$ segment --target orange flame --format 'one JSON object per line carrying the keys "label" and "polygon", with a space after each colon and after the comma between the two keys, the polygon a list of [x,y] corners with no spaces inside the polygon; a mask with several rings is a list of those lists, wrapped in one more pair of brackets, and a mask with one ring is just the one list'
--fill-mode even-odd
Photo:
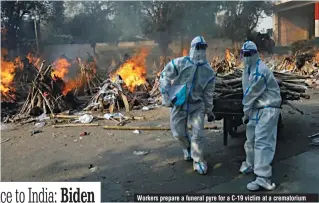
{"label": "orange flame", "polygon": [[143,48],[140,53],[127,60],[116,72],[112,77],[112,80],[114,80],[116,75],[122,76],[121,77],[129,91],[133,92],[136,86],[139,86],[146,83],[146,58],[149,53],[148,49]]}
{"label": "orange flame", "polygon": [[71,65],[67,60],[63,58],[60,58],[58,59],[53,63],[54,67],[53,71],[51,72],[51,76],[54,80],[55,77],[60,77],[58,78],[64,79],[66,74],[70,71],[68,69]]}
{"label": "orange flame", "polygon": [[182,53],[184,57],[185,56],[188,56],[188,52],[187,49],[184,48]]}
{"label": "orange flame", "polygon": [[317,63],[319,63],[319,52],[318,50],[314,57],[314,61]]}
{"label": "orange flame", "polygon": [[78,80],[76,79],[74,80],[68,80],[65,84],[64,89],[63,87],[62,93],[64,96],[69,92],[73,90],[75,88],[80,85]]}
{"label": "orange flame", "polygon": [[231,54],[229,49],[226,49],[225,52],[225,58],[227,61],[231,61]]}
{"label": "orange flame", "polygon": [[17,67],[18,68],[23,69],[23,64],[18,56],[17,58],[16,58],[12,61],[6,61],[4,58],[4,56],[8,54],[8,51],[5,49],[1,49],[1,72],[0,70],[1,82],[0,87],[1,95],[6,96],[6,99],[2,99],[4,100],[9,99],[7,100],[11,101],[16,98],[15,97],[14,93],[16,88],[12,87],[12,83],[15,77]]}

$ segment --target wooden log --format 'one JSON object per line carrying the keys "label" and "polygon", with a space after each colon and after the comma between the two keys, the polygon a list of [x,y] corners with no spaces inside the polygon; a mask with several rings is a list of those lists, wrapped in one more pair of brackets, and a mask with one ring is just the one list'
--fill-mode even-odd
{"label": "wooden log", "polygon": [[240,83],[242,82],[242,79],[240,78],[235,78],[237,79],[225,80],[216,80],[216,85],[228,85]]}
{"label": "wooden log", "polygon": [[87,124],[66,124],[56,125],[52,125],[53,128],[57,128],[70,127],[85,127],[83,126],[88,127],[99,126],[99,124],[93,123],[89,123]]}
{"label": "wooden log", "polygon": [[232,89],[220,88],[215,88],[215,91],[221,93],[225,94],[228,93],[232,94],[235,93],[243,92],[243,89],[241,88]]}
{"label": "wooden log", "polygon": [[[145,126],[103,126],[104,129],[115,130],[145,130],[158,131],[162,131],[169,130],[172,128],[168,127],[161,127]],[[217,129],[217,126],[215,125],[211,126],[205,126],[204,129]],[[190,126],[189,129],[191,129]]]}
{"label": "wooden log", "polygon": [[310,99],[310,95],[303,93],[299,93],[287,90],[282,90],[281,92],[282,94],[286,94],[298,97],[301,97],[306,99]]}
{"label": "wooden log", "polygon": [[130,106],[128,102],[127,97],[122,93],[121,92],[121,96],[125,106],[126,112],[129,112],[130,110]]}
{"label": "wooden log", "polygon": [[51,113],[51,115],[54,115],[53,111],[48,100],[47,99],[42,93],[40,90],[38,90],[41,95],[43,98]]}
{"label": "wooden log", "polygon": [[290,88],[297,91],[306,91],[308,88],[305,86],[296,84],[288,83],[283,81],[283,82],[280,83],[288,88]]}
{"label": "wooden log", "polygon": [[282,102],[287,105],[293,109],[297,111],[303,115],[304,114],[303,111],[299,110],[298,108],[294,106],[290,103],[287,101]]}

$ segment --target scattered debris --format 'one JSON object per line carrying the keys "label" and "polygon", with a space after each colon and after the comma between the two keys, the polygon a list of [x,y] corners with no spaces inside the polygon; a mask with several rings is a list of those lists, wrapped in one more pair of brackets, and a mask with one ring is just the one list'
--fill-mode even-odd
{"label": "scattered debris", "polygon": [[133,154],[139,156],[145,155],[149,154],[149,151],[134,151]]}
{"label": "scattered debris", "polygon": [[142,109],[142,110],[147,111],[154,109],[154,107],[148,106],[144,106]]}
{"label": "scattered debris", "polygon": [[14,129],[14,126],[9,124],[5,124],[1,123],[0,126],[1,131],[5,131],[9,130]]}
{"label": "scattered debris", "polygon": [[211,129],[210,132],[213,132],[218,133],[222,132],[222,129],[217,129],[219,130],[214,129]]}
{"label": "scattered debris", "polygon": [[222,163],[218,163],[214,165],[213,169],[216,169],[221,167],[222,165]]}
{"label": "scattered debris", "polygon": [[140,134],[140,131],[138,130],[134,130],[133,133],[136,134]]}
{"label": "scattered debris", "polygon": [[169,161],[168,165],[175,165],[176,162],[174,161],[170,162]]}
{"label": "scattered debris", "polygon": [[38,117],[37,116],[37,120],[41,122],[45,120],[49,120],[51,118],[49,117],[44,113],[42,114]]}
{"label": "scattered debris", "polygon": [[84,115],[79,117],[78,120],[74,121],[76,122],[80,122],[84,124],[90,123],[93,119],[94,117],[91,115],[86,114]]}
{"label": "scattered debris", "polygon": [[89,134],[85,131],[81,133],[80,132],[80,136],[85,136]]}
{"label": "scattered debris", "polygon": [[99,167],[97,166],[93,166],[93,164],[89,164],[91,165],[87,168],[92,172],[95,172],[99,170]]}
{"label": "scattered debris", "polygon": [[44,132],[41,130],[32,130],[31,132],[31,136],[32,136],[39,133]]}
{"label": "scattered debris", "polygon": [[9,138],[5,138],[7,139],[1,140],[0,144],[4,143],[12,139]]}
{"label": "scattered debris", "polygon": [[39,128],[44,127],[46,123],[45,122],[41,122],[39,123],[35,123],[34,127]]}

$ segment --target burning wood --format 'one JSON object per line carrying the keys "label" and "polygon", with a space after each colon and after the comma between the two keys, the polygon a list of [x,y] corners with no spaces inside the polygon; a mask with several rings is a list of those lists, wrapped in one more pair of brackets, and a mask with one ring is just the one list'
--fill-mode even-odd
{"label": "burning wood", "polygon": [[71,82],[73,83],[66,85],[69,87],[69,91],[73,89],[74,87],[74,95],[78,97],[79,93],[84,92],[84,94],[88,94],[91,95],[97,92],[96,90],[99,86],[101,82],[101,81],[97,75],[96,70],[96,65],[95,61],[92,56],[89,55],[89,59],[88,61],[83,61],[79,58],[77,58],[80,69],[79,77],[74,81]]}
{"label": "burning wood", "polygon": [[16,90],[14,86],[13,85],[14,80],[17,70],[22,69],[23,69],[23,64],[20,59],[19,57],[15,58],[13,61],[9,61],[4,58],[8,55],[8,53],[6,49],[1,49],[1,73],[0,71],[1,79],[0,89],[1,93],[1,101],[14,102],[16,98],[15,95]]}
{"label": "burning wood", "polygon": [[146,77],[146,58],[148,54],[149,50],[143,48],[140,53],[132,57],[127,59],[120,67],[120,68],[113,73],[110,78],[105,81],[102,85],[99,91],[89,102],[87,106],[84,110],[103,111],[107,109],[108,112],[112,113],[115,111],[120,111],[124,106],[126,111],[130,111],[134,108],[141,108],[144,106],[149,104],[149,94],[148,92],[151,88],[149,83]]}
{"label": "burning wood", "polygon": [[75,101],[73,98],[63,96],[62,92],[65,87],[63,80],[56,75],[51,73],[53,72],[57,73],[56,70],[52,70],[52,66],[45,66],[45,61],[43,61],[41,65],[37,71],[37,74],[35,78],[32,82],[32,86],[27,98],[22,107],[19,113],[13,117],[24,117],[29,115],[33,116],[37,116],[43,113],[50,113],[51,115],[71,108]]}
{"label": "burning wood", "polygon": [[185,47],[182,52],[182,56],[188,56],[188,51]]}
{"label": "burning wood", "polygon": [[126,60],[127,61],[123,64],[121,66],[115,73],[111,75],[112,80],[114,81],[117,76],[121,77],[126,87],[132,92],[134,92],[135,88],[139,86],[143,85],[147,83],[146,78],[146,58],[149,53],[149,49],[142,49],[140,53]]}
{"label": "burning wood", "polygon": [[236,68],[236,59],[234,55],[234,54],[231,53],[229,49],[226,49],[225,54],[225,58],[221,60],[218,59],[220,58],[215,58],[211,64],[211,65],[214,69],[216,73],[228,73],[232,71]]}

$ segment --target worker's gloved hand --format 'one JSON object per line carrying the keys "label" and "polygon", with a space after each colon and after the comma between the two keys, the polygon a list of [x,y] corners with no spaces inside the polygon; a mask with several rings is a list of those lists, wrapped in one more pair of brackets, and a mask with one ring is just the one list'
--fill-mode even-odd
{"label": "worker's gloved hand", "polygon": [[249,116],[245,114],[243,118],[242,117],[243,124],[246,124],[244,125],[248,124],[249,120]]}
{"label": "worker's gloved hand", "polygon": [[213,122],[215,119],[215,117],[213,113],[209,113],[208,115],[207,113],[207,121],[209,122]]}
{"label": "worker's gloved hand", "polygon": [[162,106],[169,107],[173,107],[173,105],[171,101],[169,101],[168,97],[165,93],[163,96],[162,94]]}

